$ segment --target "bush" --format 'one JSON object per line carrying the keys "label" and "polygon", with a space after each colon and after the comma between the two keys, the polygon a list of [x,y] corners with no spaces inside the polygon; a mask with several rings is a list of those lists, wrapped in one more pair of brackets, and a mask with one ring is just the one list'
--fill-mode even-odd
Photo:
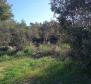
{"label": "bush", "polygon": [[16,56],[24,56],[26,54],[22,51],[18,51],[16,54]]}
{"label": "bush", "polygon": [[12,59],[11,58],[11,57],[7,55],[2,55],[0,58],[0,62],[3,61]]}
{"label": "bush", "polygon": [[33,52],[31,47],[26,47],[24,50],[25,55],[27,56],[32,55]]}

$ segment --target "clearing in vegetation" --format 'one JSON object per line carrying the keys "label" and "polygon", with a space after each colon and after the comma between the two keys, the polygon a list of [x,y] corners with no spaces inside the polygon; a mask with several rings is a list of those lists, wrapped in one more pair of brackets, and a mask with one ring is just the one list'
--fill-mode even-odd
{"label": "clearing in vegetation", "polygon": [[84,75],[84,73],[81,69],[80,65],[79,65],[75,62],[69,61],[71,62],[67,61],[62,61],[49,57],[44,57],[39,59],[35,59],[28,57],[17,58],[19,57],[13,59],[0,62],[0,84],[90,84],[91,82],[91,81],[85,73]]}

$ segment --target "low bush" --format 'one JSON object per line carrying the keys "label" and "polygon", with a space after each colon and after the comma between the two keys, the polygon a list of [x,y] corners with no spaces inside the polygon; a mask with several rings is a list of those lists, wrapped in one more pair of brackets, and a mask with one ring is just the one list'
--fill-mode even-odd
{"label": "low bush", "polygon": [[0,56],[0,62],[8,60],[9,60],[13,57],[6,55],[8,54]]}
{"label": "low bush", "polygon": [[30,47],[26,47],[23,51],[26,56],[32,55],[33,51],[31,47],[29,46]]}
{"label": "low bush", "polygon": [[22,51],[18,51],[16,54],[16,56],[24,56],[26,54]]}

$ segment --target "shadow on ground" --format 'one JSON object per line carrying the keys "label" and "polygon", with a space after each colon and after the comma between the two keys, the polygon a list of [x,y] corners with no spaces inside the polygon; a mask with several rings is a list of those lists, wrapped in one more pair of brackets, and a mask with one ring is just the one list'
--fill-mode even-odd
{"label": "shadow on ground", "polygon": [[20,83],[23,84],[91,84],[91,79],[85,74],[84,73],[81,69],[80,66],[79,66],[76,64],[71,63],[67,64],[63,64],[57,63],[58,64],[53,64],[40,72],[41,73],[37,75],[30,78],[26,81],[24,82],[26,83]]}

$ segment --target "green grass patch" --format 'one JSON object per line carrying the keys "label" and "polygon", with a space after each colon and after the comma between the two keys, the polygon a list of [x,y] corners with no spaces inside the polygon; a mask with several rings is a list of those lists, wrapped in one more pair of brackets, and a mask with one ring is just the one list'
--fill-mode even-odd
{"label": "green grass patch", "polygon": [[85,75],[80,67],[77,63],[70,61],[71,62],[67,61],[63,61],[65,62],[59,61],[57,60],[49,57],[45,57],[40,59],[36,59],[36,60],[31,58],[25,57],[21,57],[23,58],[17,58],[10,60],[4,61],[0,63],[0,84],[91,84],[91,80]]}

